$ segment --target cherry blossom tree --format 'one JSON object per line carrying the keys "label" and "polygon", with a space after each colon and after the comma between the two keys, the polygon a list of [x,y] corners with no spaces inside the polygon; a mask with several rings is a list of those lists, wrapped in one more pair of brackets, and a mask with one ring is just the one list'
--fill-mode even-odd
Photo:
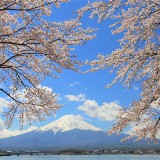
{"label": "cherry blossom tree", "polygon": [[44,120],[46,115],[50,115],[62,106],[57,103],[57,95],[47,88],[40,85],[41,81],[47,76],[57,77],[56,74],[62,72],[62,68],[69,69],[76,71],[81,62],[77,61],[75,56],[71,54],[73,45],[79,45],[83,44],[94,37],[92,33],[94,30],[89,28],[85,29],[82,28],[78,18],[68,20],[61,22],[51,22],[46,20],[45,17],[51,15],[52,4],[59,8],[61,2],[67,2],[67,0],[1,0],[0,3],[0,91],[7,95],[11,100],[5,113],[4,114],[6,118],[6,125],[10,127],[15,117],[19,118],[20,124],[22,127],[25,120],[29,123],[39,120]]}
{"label": "cherry blossom tree", "polygon": [[160,47],[159,43],[160,39],[159,35],[160,31],[159,29],[160,25],[160,0],[109,0],[107,1],[100,1],[90,2],[84,7],[78,10],[78,13],[80,17],[84,15],[84,12],[91,11],[90,18],[97,17],[99,22],[106,20],[108,18],[114,19],[115,23],[110,27],[114,27],[112,33],[115,34],[123,33],[123,38],[119,40],[120,48],[105,56],[101,54],[97,55],[98,59],[90,62],[92,67],[90,71],[95,71],[109,67],[113,67],[112,71],[115,70],[117,74],[117,76],[109,87],[118,81],[122,81],[125,86],[130,87],[135,83],[140,83],[142,91],[140,95],[140,100],[132,102],[130,107],[125,109],[121,110],[116,122],[113,126],[109,133],[119,133],[123,131],[127,126],[135,124],[134,130],[128,138],[137,137],[137,140],[144,138],[156,139],[160,134]]}
{"label": "cherry blossom tree", "polygon": [[90,62],[92,67],[90,71],[95,71],[109,67],[113,67],[118,75],[110,86],[118,81],[122,81],[126,87],[131,87],[134,82],[140,82],[142,91],[139,101],[135,101],[131,103],[131,107],[121,110],[116,123],[110,131],[110,133],[118,133],[122,132],[124,128],[134,123],[136,127],[134,131],[128,138],[136,136],[137,139],[146,138],[155,139],[160,133],[160,63],[159,36],[160,2],[156,0],[114,0],[89,2],[85,7],[78,10],[79,16],[75,19],[68,20],[63,22],[50,22],[45,20],[45,16],[51,15],[51,9],[53,4],[59,7],[61,2],[67,2],[67,0],[1,0],[0,5],[0,91],[7,95],[12,100],[8,105],[8,109],[4,114],[6,118],[6,125],[10,126],[15,116],[18,117],[22,126],[25,120],[30,123],[37,120],[44,120],[45,116],[54,112],[61,107],[57,102],[56,94],[46,87],[40,85],[41,81],[47,76],[52,76],[56,78],[56,72],[61,73],[63,68],[78,71],[78,66],[84,64],[76,60],[75,55],[72,55],[73,45],[80,45],[93,38],[92,29],[83,29],[79,21],[85,11],[91,11],[90,17],[98,17],[99,22],[110,18],[118,20],[112,27],[115,27],[113,34],[123,33],[124,37],[119,42],[121,47],[106,56],[99,54],[98,59]]}

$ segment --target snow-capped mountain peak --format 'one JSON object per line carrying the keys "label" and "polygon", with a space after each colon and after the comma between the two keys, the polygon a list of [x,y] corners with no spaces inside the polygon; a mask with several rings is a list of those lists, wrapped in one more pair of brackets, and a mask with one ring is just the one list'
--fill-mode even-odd
{"label": "snow-capped mountain peak", "polygon": [[98,128],[95,127],[85,122],[81,116],[79,115],[66,115],[61,118],[53,122],[42,127],[37,130],[38,131],[42,131],[40,132],[52,130],[55,134],[58,132],[63,132],[75,129],[86,130],[99,131],[103,131],[102,129]]}

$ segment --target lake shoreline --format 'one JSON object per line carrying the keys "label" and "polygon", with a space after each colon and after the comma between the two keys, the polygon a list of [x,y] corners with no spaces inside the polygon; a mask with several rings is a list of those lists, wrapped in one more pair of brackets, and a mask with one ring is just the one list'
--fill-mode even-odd
{"label": "lake shoreline", "polygon": [[160,149],[154,150],[139,150],[141,149],[135,150],[115,150],[117,149],[110,150],[104,149],[90,150],[74,149],[65,149],[63,150],[46,150],[30,151],[2,151],[0,152],[0,156],[7,156],[18,155],[16,156],[25,155],[32,155],[30,156],[37,155],[160,155]]}

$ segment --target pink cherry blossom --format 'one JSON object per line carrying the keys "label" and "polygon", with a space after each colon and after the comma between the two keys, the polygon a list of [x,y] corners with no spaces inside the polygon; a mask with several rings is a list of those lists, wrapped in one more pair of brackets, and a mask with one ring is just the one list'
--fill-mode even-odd
{"label": "pink cherry blossom", "polygon": [[44,19],[45,15],[50,16],[52,5],[59,7],[61,2],[66,2],[69,0],[1,0],[0,5],[0,77],[0,91],[4,93],[12,100],[8,106],[8,110],[4,114],[6,118],[6,124],[9,128],[13,121],[14,117],[18,117],[22,127],[25,119],[29,123],[38,120],[44,120],[46,115],[49,115],[58,110],[62,106],[57,103],[56,94],[51,91],[49,91],[42,87],[38,87],[46,76],[51,76],[57,79],[56,72],[61,73],[63,68],[79,71],[76,69],[81,64],[71,52],[74,45],[79,45],[83,44],[87,41],[93,39],[94,35],[91,33],[95,30],[89,28],[83,29],[79,20],[79,18],[69,20],[62,22],[51,22]]}
{"label": "pink cherry blossom", "polygon": [[[119,41],[121,47],[106,56],[102,55],[97,56],[98,59],[90,62],[91,67],[91,71],[95,71],[109,67],[111,67],[116,71],[117,75],[113,81],[109,86],[111,86],[118,81],[121,81],[126,87],[130,88],[133,83],[137,82],[141,84],[141,88],[142,90],[139,101],[135,101],[131,103],[130,107],[122,110],[118,116],[118,120],[113,126],[109,132],[110,133],[119,133],[123,131],[126,127],[135,123],[139,127],[127,138],[136,137],[138,140],[144,138],[148,138],[156,140],[156,139],[160,134],[160,44],[159,46],[160,39],[159,35],[160,19],[160,1],[156,0],[125,0],[127,1],[119,0],[110,0],[108,1],[100,1],[90,2],[84,7],[78,10],[79,17],[83,16],[84,12],[91,11],[90,18],[97,17],[99,22],[103,21],[109,18],[116,20],[114,24],[109,27],[115,28],[111,33],[116,34],[122,33],[125,35]],[[156,103],[156,107],[153,107],[153,103]]]}

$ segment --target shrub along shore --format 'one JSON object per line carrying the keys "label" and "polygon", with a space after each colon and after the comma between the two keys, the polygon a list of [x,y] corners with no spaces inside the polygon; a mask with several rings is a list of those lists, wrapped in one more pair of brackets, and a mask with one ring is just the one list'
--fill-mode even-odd
{"label": "shrub along shore", "polygon": [[137,154],[141,155],[146,154],[160,154],[160,150],[159,149],[153,150],[139,150],[141,149],[129,150],[130,149],[126,150],[127,149],[117,150],[113,149],[111,150],[103,149],[91,150],[75,149],[66,149],[64,150],[47,150],[31,151],[8,151],[10,152],[0,150],[0,156],[5,156],[18,155],[16,156],[23,155],[32,155],[30,156],[37,155],[96,155],[119,154]]}

